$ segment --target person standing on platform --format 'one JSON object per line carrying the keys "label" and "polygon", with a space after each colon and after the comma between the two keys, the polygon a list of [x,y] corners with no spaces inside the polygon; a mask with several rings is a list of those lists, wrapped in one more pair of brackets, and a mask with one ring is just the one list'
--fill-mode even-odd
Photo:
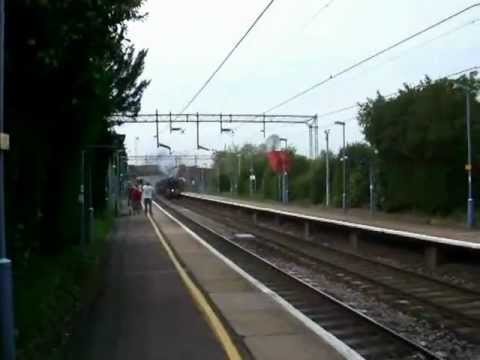
{"label": "person standing on platform", "polygon": [[132,192],[132,201],[133,213],[136,214],[140,213],[141,207],[142,192],[140,187],[139,185],[135,185]]}
{"label": "person standing on platform", "polygon": [[146,183],[143,187],[143,195],[144,205],[145,215],[147,214],[147,210],[150,215],[152,215],[152,201],[153,193],[154,189],[153,188],[148,181]]}
{"label": "person standing on platform", "polygon": [[134,188],[135,186],[131,183],[129,183],[128,186],[128,191],[127,189],[128,195],[128,203],[129,215],[132,215],[133,213],[133,198]]}

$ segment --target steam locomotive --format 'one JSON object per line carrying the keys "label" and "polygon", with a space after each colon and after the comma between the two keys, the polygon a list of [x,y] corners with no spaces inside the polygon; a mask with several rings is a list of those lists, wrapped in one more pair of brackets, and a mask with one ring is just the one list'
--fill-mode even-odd
{"label": "steam locomotive", "polygon": [[168,199],[175,199],[179,198],[182,191],[184,191],[185,179],[180,177],[168,177],[155,184],[155,188],[156,192],[159,196],[163,196]]}

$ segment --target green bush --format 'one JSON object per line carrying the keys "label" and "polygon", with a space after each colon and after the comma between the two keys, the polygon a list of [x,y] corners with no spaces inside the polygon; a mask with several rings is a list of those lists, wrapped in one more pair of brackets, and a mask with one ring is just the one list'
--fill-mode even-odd
{"label": "green bush", "polygon": [[[382,191],[381,204],[387,211],[416,210],[431,214],[447,214],[464,205],[466,194],[466,185],[464,169],[466,152],[465,125],[465,91],[455,86],[459,83],[475,92],[480,90],[480,82],[476,77],[462,76],[455,80],[445,78],[433,81],[427,77],[415,87],[405,85],[396,96],[387,98],[379,94],[362,105],[359,114],[359,120],[367,141],[378,149],[380,185]],[[480,103],[472,97],[471,102],[472,125],[471,132],[473,144],[480,142]],[[474,151],[472,160],[474,171],[480,168],[480,153]]]}
{"label": "green bush", "polygon": [[98,285],[96,279],[98,267],[105,250],[105,240],[112,224],[112,219],[108,217],[96,220],[96,237],[83,254],[79,247],[71,247],[58,256],[42,256],[36,255],[26,259],[22,263],[17,262],[14,269],[14,285],[15,317],[17,333],[17,360],[28,360],[61,359],[63,347],[67,342],[72,319],[83,303],[91,301]]}
{"label": "green bush", "polygon": [[310,199],[312,182],[311,179],[311,175],[308,173],[295,177],[290,182],[290,191],[289,195],[291,201],[309,201]]}

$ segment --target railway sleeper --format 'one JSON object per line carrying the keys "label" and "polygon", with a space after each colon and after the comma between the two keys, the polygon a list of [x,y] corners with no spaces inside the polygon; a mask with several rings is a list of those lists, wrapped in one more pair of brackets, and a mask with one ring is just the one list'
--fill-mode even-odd
{"label": "railway sleeper", "polygon": [[445,296],[438,296],[434,298],[435,302],[439,302],[440,303],[449,305],[450,304],[454,305],[455,304],[468,304],[472,303],[475,299],[466,297],[462,297],[457,295],[453,295],[445,294]]}
{"label": "railway sleeper", "polygon": [[362,338],[366,341],[374,336],[367,331],[363,328],[360,329],[355,327],[350,324],[344,324],[340,326],[324,326],[323,324],[319,324],[329,332],[333,334],[338,337],[341,337],[343,341],[348,343],[348,339],[353,339]]}
{"label": "railway sleeper", "polygon": [[333,320],[338,319],[338,315],[334,314],[330,312],[322,312],[317,309],[314,312],[310,313],[308,311],[302,312],[312,320],[318,323],[325,321]]}
{"label": "railway sleeper", "polygon": [[320,325],[325,328],[328,328],[329,330],[342,329],[347,328],[351,326],[351,319],[340,319],[336,318],[338,319],[334,319],[323,321],[322,321]]}
{"label": "railway sleeper", "polygon": [[293,290],[279,290],[275,292],[277,293],[277,294],[283,297],[284,296],[291,296],[295,294],[297,292]]}
{"label": "railway sleeper", "polygon": [[480,316],[480,309],[478,308],[472,308],[474,309],[463,310],[462,312],[467,315],[471,316],[475,318],[479,318]]}
{"label": "railway sleeper", "polygon": [[460,328],[456,328],[455,331],[456,333],[464,336],[475,341],[479,341],[480,339],[479,328],[477,327],[462,327]]}
{"label": "railway sleeper", "polygon": [[[368,346],[376,345],[380,345],[384,343],[386,338],[380,335],[374,335],[368,339]],[[355,348],[360,347],[365,343],[365,339],[361,338],[356,338],[358,339],[353,338],[355,339],[350,339],[348,345]]]}
{"label": "railway sleeper", "polygon": [[431,288],[421,287],[419,288],[411,288],[410,287],[409,292],[417,295],[423,294],[427,294],[431,292],[432,292],[432,290]]}
{"label": "railway sleeper", "polygon": [[394,359],[398,356],[405,356],[406,354],[404,350],[401,354],[398,354],[398,344],[382,344],[382,346],[371,346],[370,344],[366,343],[363,348],[359,347],[360,345],[356,347],[356,351],[362,356],[366,358],[375,358],[379,355],[383,355],[387,353],[391,353],[393,357],[390,359]]}
{"label": "railway sleeper", "polygon": [[315,314],[321,313],[325,310],[314,306],[309,306],[302,309],[298,311],[300,311],[306,316],[310,318]]}
{"label": "railway sleeper", "polygon": [[303,309],[309,309],[311,306],[311,302],[302,300],[303,299],[298,299],[290,300],[292,299],[287,299],[289,303],[299,310],[303,312]]}
{"label": "railway sleeper", "polygon": [[448,305],[452,308],[461,310],[462,309],[474,307],[480,307],[480,301],[476,300],[468,299],[464,299],[465,301],[460,302],[456,302],[455,304]]}

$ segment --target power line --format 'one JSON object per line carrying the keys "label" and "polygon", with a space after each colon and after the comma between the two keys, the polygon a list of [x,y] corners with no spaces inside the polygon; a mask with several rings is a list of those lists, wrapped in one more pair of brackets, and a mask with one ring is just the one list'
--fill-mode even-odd
{"label": "power line", "polygon": [[251,31],[271,6],[275,0],[271,0],[264,9],[257,17],[250,27],[248,29],[223,60],[217,67],[215,70],[200,88],[180,112],[182,115],[186,111],[206,87],[223,66]]}
{"label": "power line", "polygon": [[[427,40],[409,49],[404,50],[407,51],[419,48],[424,47],[424,46],[440,39],[465,28],[476,24],[480,21],[480,18],[474,18],[456,27],[444,32],[433,38]],[[400,54],[400,55],[395,58],[397,58],[402,56],[402,54]]]}
{"label": "power line", "polygon": [[334,110],[324,113],[318,115],[318,118],[328,117],[329,116],[346,111],[354,109],[358,107],[358,104],[354,104],[349,106],[343,107],[339,109]]}
{"label": "power line", "polygon": [[304,95],[311,91],[344,74],[385,53],[409,41],[414,38],[419,36],[466,12],[476,7],[480,6],[480,3],[476,3],[443,19],[419,31],[371,55],[342,70],[315,84],[287,99],[272,107],[265,111],[267,113],[279,108]]}
{"label": "power line", "polygon": [[[319,131],[323,130],[328,129],[334,125],[335,125],[335,122],[331,122],[331,123],[326,124],[320,127],[319,126]],[[348,123],[352,121],[357,119],[357,116],[355,116],[342,120],[341,121],[341,122]]]}
{"label": "power line", "polygon": [[359,75],[361,76],[371,71],[379,68],[387,64],[398,60],[406,55],[411,51],[415,49],[421,48],[444,37],[448,36],[465,28],[468,26],[472,26],[476,24],[480,21],[480,18],[476,18],[471,20],[445,32],[433,38],[431,38],[423,42],[406,49],[400,53],[389,58],[382,62],[365,69]]}
{"label": "power line", "polygon": [[[331,116],[336,114],[355,109],[359,107],[361,103],[357,103],[352,105],[351,105],[323,113],[317,115],[317,118],[322,118]],[[437,80],[445,78],[448,78],[460,75],[469,72],[477,70],[480,70],[480,66],[473,66],[453,73],[442,76],[436,79]],[[384,96],[386,98],[394,96],[399,93],[397,91]]]}
{"label": "power line", "polygon": [[474,66],[469,68],[450,74],[445,76],[442,78],[447,78],[463,74],[467,72],[475,71],[480,69],[480,66]]}
{"label": "power line", "polygon": [[302,30],[303,30],[313,22],[323,11],[327,9],[333,4],[335,0],[330,0],[325,4],[318,10],[315,13],[310,19],[302,28]]}
{"label": "power line", "polygon": [[313,16],[311,20],[313,21],[322,11],[326,9],[330,6],[332,5],[332,3],[336,0],[330,0],[327,4],[323,5]]}
{"label": "power line", "polygon": [[[436,37],[428,40],[415,47],[416,48],[421,47],[429,43],[437,40],[443,37],[451,34],[464,28],[478,23],[480,21],[479,17],[469,21],[463,24],[448,31],[443,33]],[[318,115],[318,118],[326,117],[342,112],[354,109],[358,107],[358,104],[355,104],[348,106],[321,114]],[[472,67],[455,73],[446,75],[439,78],[450,77],[464,73],[468,71],[471,71],[478,68],[476,67]],[[401,55],[394,58],[388,59],[387,62],[398,59]],[[392,96],[398,93],[396,92],[385,96],[388,97]]]}

